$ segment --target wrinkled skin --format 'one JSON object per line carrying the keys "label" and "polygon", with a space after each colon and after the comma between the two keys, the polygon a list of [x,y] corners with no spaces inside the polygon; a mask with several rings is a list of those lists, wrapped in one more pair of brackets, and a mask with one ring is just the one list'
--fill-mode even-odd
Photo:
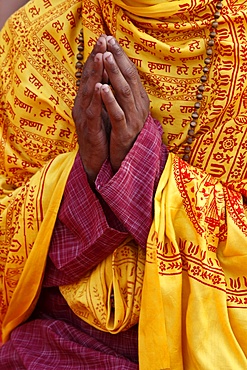
{"label": "wrinkled skin", "polygon": [[112,168],[115,173],[118,170],[123,160],[133,145],[147,118],[149,111],[149,100],[140,80],[137,70],[134,65],[129,59],[115,39],[111,36],[102,35],[98,40],[92,52],[85,63],[81,80],[73,111],[73,116],[77,130],[80,156],[88,177],[89,183],[93,184],[102,165],[109,155]]}

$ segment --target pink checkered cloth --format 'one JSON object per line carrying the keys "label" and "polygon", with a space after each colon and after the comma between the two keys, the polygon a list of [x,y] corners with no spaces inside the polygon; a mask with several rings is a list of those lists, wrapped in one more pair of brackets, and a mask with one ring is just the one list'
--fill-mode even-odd
{"label": "pink checkered cloth", "polygon": [[137,325],[126,331],[115,335],[99,331],[78,318],[71,310],[58,290],[58,286],[71,283],[75,281],[113,252],[116,248],[130,233],[144,249],[152,219],[153,205],[153,196],[160,176],[166,162],[168,151],[162,143],[162,130],[160,124],[149,116],[133,147],[122,163],[121,167],[117,173],[113,174],[109,161],[105,162],[96,180],[94,192],[89,185],[79,156],[78,154],[68,180],[55,228],[53,233],[42,291],[35,310],[29,320],[14,330],[9,341],[0,348],[0,368],[6,370],[20,369],[38,370],[59,369],[95,369],[134,370],[138,369],[138,329]]}

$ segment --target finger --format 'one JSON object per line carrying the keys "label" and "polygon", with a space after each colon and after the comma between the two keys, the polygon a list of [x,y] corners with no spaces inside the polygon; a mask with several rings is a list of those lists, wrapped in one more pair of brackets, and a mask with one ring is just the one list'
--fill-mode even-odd
{"label": "finger", "polygon": [[124,77],[117,64],[111,52],[107,52],[103,54],[104,66],[108,75],[112,87],[113,87],[116,98],[119,104],[127,116],[129,112],[136,112],[136,107],[135,100],[131,89],[128,83]]}
{"label": "finger", "polygon": [[126,123],[125,114],[121,107],[118,103],[109,85],[104,83],[101,87],[101,96],[107,112],[111,123],[112,129],[115,133],[123,131],[121,130],[126,127]]}
{"label": "finger", "polygon": [[76,101],[80,100],[79,101],[79,103],[81,107],[81,109],[85,109],[90,103],[91,100],[94,93],[94,89],[96,84],[102,81],[103,67],[102,54],[98,53],[94,58],[94,59],[90,64],[90,70],[86,70],[84,74],[81,79],[79,89],[77,94]]}
{"label": "finger", "polygon": [[[91,64],[93,63],[94,57],[95,57],[97,53],[104,53],[106,50],[107,46],[107,42],[106,35],[101,35],[96,42],[92,51],[88,57],[85,63],[84,68],[90,70]],[[86,75],[86,72],[83,73]]]}
{"label": "finger", "polygon": [[133,92],[134,97],[139,98],[147,98],[147,95],[144,88],[143,87],[136,67],[128,57],[122,48],[113,36],[108,36],[106,37],[107,45],[107,49],[112,53],[117,64],[124,77],[129,84]]}
{"label": "finger", "polygon": [[94,91],[94,87],[97,82],[101,82],[103,73],[102,55],[106,49],[106,38],[103,34],[97,41],[92,52],[89,56],[83,68],[82,75],[79,88],[77,95],[83,103],[84,106],[87,105],[91,98]]}
{"label": "finger", "polygon": [[90,103],[85,112],[87,120],[89,123],[87,126],[88,134],[97,135],[102,129],[102,119],[101,115],[102,111],[102,107],[101,88],[102,84],[97,82],[94,88],[94,92]]}

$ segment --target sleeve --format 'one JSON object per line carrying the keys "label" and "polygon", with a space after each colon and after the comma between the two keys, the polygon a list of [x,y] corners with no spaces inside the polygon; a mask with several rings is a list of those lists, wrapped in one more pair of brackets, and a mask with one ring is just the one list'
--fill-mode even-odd
{"label": "sleeve", "polygon": [[79,154],[78,154],[68,180],[65,190],[63,199],[54,230],[51,242],[45,277],[44,286],[69,284],[76,280],[103,260],[114,251],[117,245],[121,244],[129,234],[124,231],[119,231],[109,225],[103,209],[99,200],[88,183],[87,179]]}
{"label": "sleeve", "polygon": [[136,142],[117,173],[113,175],[109,161],[105,162],[96,180],[96,192],[92,191],[88,181],[78,154],[68,180],[58,218],[52,238],[44,283],[45,286],[68,284],[78,279],[108,256],[130,234],[144,245],[152,219],[152,206],[153,192],[167,157],[167,150],[161,143],[161,134],[158,122],[149,117]]}
{"label": "sleeve", "polygon": [[141,132],[132,149],[128,154],[123,162],[119,171],[113,177],[109,163],[105,163],[96,180],[96,189],[126,229],[143,248],[145,248],[147,238],[153,216],[153,199],[156,188],[167,159],[168,151],[166,147],[162,142],[162,129],[159,122],[149,116]]}

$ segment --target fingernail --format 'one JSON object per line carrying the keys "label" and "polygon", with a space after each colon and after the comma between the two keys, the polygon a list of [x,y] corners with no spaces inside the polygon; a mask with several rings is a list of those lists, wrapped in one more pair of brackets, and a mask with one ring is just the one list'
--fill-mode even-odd
{"label": "fingernail", "polygon": [[94,58],[94,61],[97,62],[100,60],[100,57],[97,53]]}
{"label": "fingernail", "polygon": [[104,92],[108,93],[110,91],[110,87],[106,84],[105,84],[103,85],[102,86],[102,90],[104,90]]}
{"label": "fingernail", "polygon": [[110,37],[106,40],[108,40],[108,42],[111,46],[115,45],[116,41],[115,41],[114,37]]}
{"label": "fingernail", "polygon": [[96,83],[95,88],[96,91],[99,91],[102,85],[101,83]]}
{"label": "fingernail", "polygon": [[105,58],[105,60],[106,58],[109,63],[113,63],[113,57],[111,53],[109,52],[105,52],[104,56]]}

